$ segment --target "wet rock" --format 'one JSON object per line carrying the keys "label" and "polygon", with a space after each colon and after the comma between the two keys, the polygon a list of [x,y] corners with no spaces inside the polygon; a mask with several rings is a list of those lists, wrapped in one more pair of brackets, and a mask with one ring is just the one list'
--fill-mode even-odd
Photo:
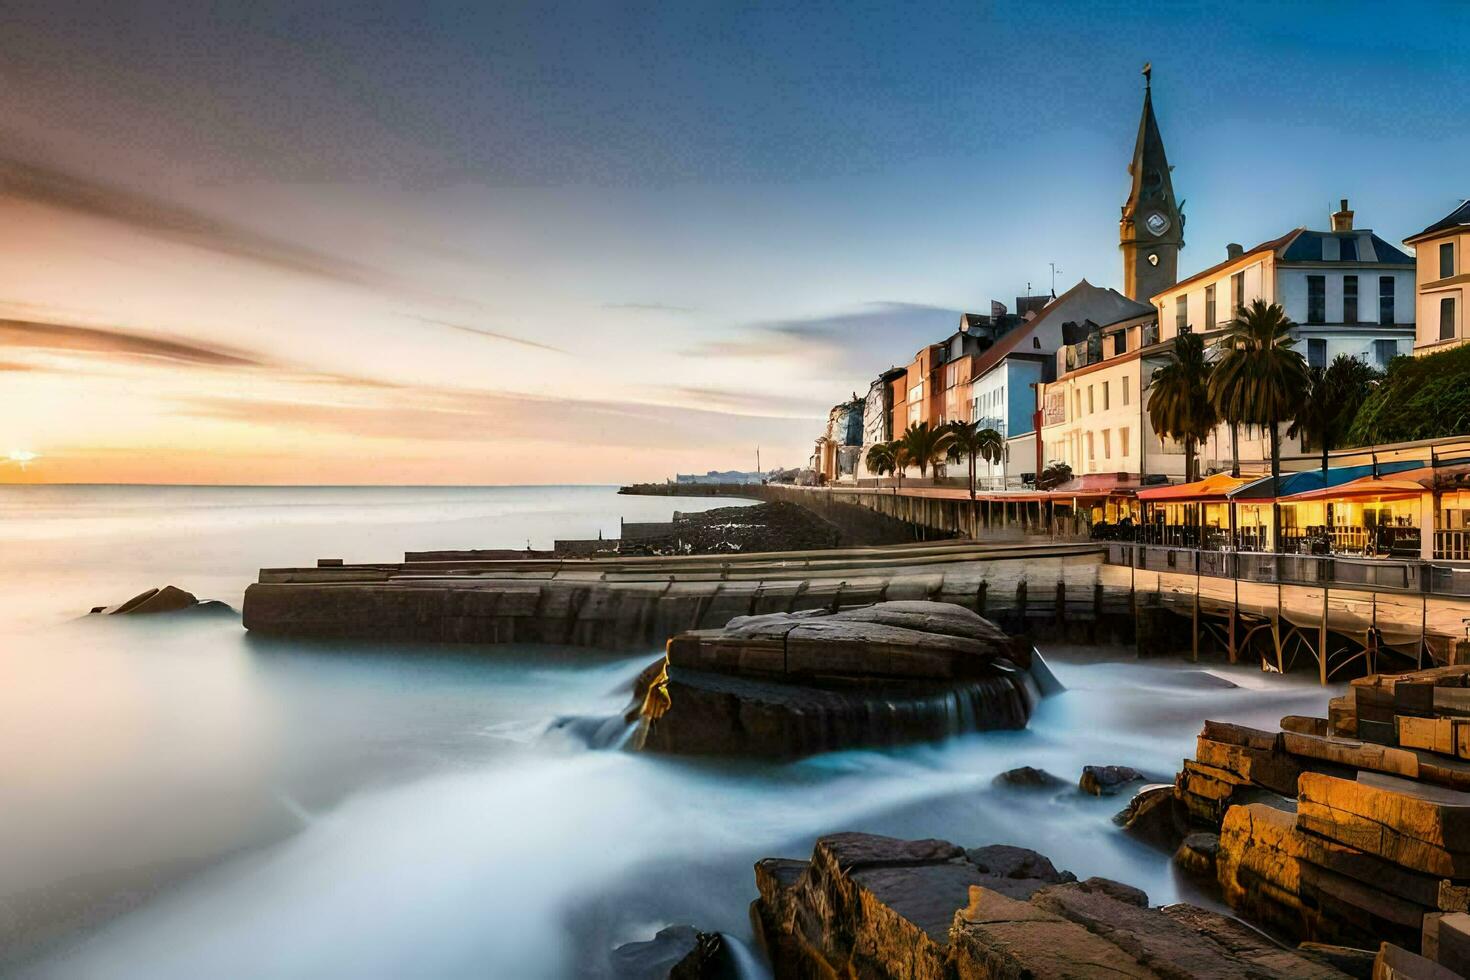
{"label": "wet rock", "polygon": [[1214,881],[1216,877],[1216,860],[1220,843],[1218,834],[1206,832],[1198,832],[1187,835],[1181,842],[1173,857],[1175,865],[1188,874],[1200,879]]}
{"label": "wet rock", "polygon": [[1144,774],[1129,766],[1106,765],[1104,766],[1085,766],[1079,781],[1079,786],[1082,791],[1094,796],[1115,795],[1120,792],[1130,783],[1147,781]]}
{"label": "wet rock", "polygon": [[927,601],[895,601],[831,612],[828,608],[734,618],[723,629],[687,631],[670,639],[661,673],[650,680],[639,710],[641,722],[634,744],[642,749],[687,754],[730,754],[789,757],[849,747],[933,740],[972,731],[1024,727],[1039,693],[1029,674],[1016,664],[1017,645],[993,624],[961,606]]}
{"label": "wet rock", "polygon": [[1372,975],[1375,980],[1465,980],[1462,975],[1431,960],[1388,942],[1383,942],[1376,957]]}
{"label": "wet rock", "polygon": [[620,980],[734,980],[738,972],[720,934],[700,932],[690,925],[676,925],[660,930],[652,940],[625,944],[617,948],[611,955],[612,975]]}
{"label": "wet rock", "polygon": [[818,840],[810,861],[767,859],[756,864],[759,898],[752,909],[778,977],[902,977],[917,980],[993,977],[1259,978],[1285,976],[1340,980],[1346,975],[1320,959],[1280,947],[1228,917],[1186,904],[1151,909],[1142,890],[1100,877],[1079,882],[1035,851],[1000,845],[963,850],[943,840],[905,841],[862,834],[838,834]]}
{"label": "wet rock", "polygon": [[[171,585],[150,589],[133,597],[125,602],[113,607],[100,606],[92,608],[90,612],[94,614],[119,615],[138,615],[180,611],[201,605],[200,601],[192,594]],[[207,603],[207,605],[224,605],[219,603]]]}
{"label": "wet rock", "polygon": [[1024,766],[1009,770],[998,775],[995,780],[996,784],[1032,788],[1053,788],[1065,785],[1063,780],[1042,769],[1028,766]]}
{"label": "wet rock", "polygon": [[965,858],[983,873],[1009,879],[1033,880],[1048,884],[1075,882],[1077,878],[1070,872],[1057,870],[1049,859],[1033,850],[1011,845],[990,845],[965,851]]}
{"label": "wet rock", "polygon": [[1302,954],[1336,969],[1358,980],[1371,980],[1377,951],[1330,944],[1307,942],[1299,945],[1298,949]]}
{"label": "wet rock", "polygon": [[1136,838],[1168,851],[1174,851],[1188,831],[1186,813],[1171,784],[1153,784],[1143,788],[1133,796],[1128,805],[1113,818],[1115,823]]}

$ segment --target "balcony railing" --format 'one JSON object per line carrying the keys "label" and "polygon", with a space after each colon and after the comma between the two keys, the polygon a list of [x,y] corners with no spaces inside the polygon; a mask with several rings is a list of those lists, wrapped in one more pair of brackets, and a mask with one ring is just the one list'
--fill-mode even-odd
{"label": "balcony railing", "polygon": [[1108,564],[1160,572],[1230,578],[1259,583],[1391,591],[1470,598],[1470,566],[1458,566],[1427,561],[1207,550],[1121,542],[1106,543]]}

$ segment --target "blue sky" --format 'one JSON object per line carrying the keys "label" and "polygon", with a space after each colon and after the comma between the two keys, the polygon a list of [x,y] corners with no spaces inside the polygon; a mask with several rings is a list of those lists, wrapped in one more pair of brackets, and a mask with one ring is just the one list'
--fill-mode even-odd
{"label": "blue sky", "polygon": [[[9,4],[0,55],[7,148],[0,151],[0,247],[11,270],[0,316],[84,334],[0,329],[0,382],[24,408],[0,422],[1,447],[42,453],[23,478],[302,482],[614,481],[744,463],[758,441],[767,460],[798,464],[828,406],[954,327],[957,311],[1048,289],[1054,261],[1060,290],[1080,278],[1120,285],[1117,223],[1142,96],[1141,63],[1153,62],[1156,106],[1188,223],[1181,275],[1214,263],[1231,240],[1250,245],[1301,224],[1322,227],[1337,198],[1350,197],[1359,221],[1394,242],[1450,210],[1464,194],[1470,60],[1462,54],[1470,8],[1454,5],[1265,4],[756,4],[78,4]],[[179,361],[159,354],[158,341],[193,344],[206,353]]]}

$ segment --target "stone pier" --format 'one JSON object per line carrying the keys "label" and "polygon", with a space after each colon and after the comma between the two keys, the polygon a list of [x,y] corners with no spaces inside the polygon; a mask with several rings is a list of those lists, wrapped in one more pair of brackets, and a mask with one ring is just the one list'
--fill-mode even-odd
{"label": "stone pier", "polygon": [[887,600],[924,599],[951,602],[979,612],[1010,632],[1091,642],[1131,636],[1130,601],[1126,586],[1106,585],[1102,548],[1084,544],[994,545],[965,540],[903,545],[741,555],[553,560],[476,560],[471,552],[450,560],[347,565],[327,560],[315,567],[264,569],[246,592],[243,614],[245,628],[266,635],[419,642],[564,644],[619,650],[656,649],[681,630],[721,627],[735,616],[861,605]]}

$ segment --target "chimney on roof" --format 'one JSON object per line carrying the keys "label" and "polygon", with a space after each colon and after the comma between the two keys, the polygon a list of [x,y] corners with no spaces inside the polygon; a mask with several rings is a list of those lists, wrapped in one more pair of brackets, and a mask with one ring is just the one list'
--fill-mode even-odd
{"label": "chimney on roof", "polygon": [[1243,255],[1243,247],[1237,243],[1229,243],[1227,246],[1227,260],[1239,258]]}
{"label": "chimney on roof", "polygon": [[1348,208],[1348,199],[1340,199],[1340,209],[1331,215],[1331,226],[1333,232],[1349,232],[1353,230],[1354,212]]}

